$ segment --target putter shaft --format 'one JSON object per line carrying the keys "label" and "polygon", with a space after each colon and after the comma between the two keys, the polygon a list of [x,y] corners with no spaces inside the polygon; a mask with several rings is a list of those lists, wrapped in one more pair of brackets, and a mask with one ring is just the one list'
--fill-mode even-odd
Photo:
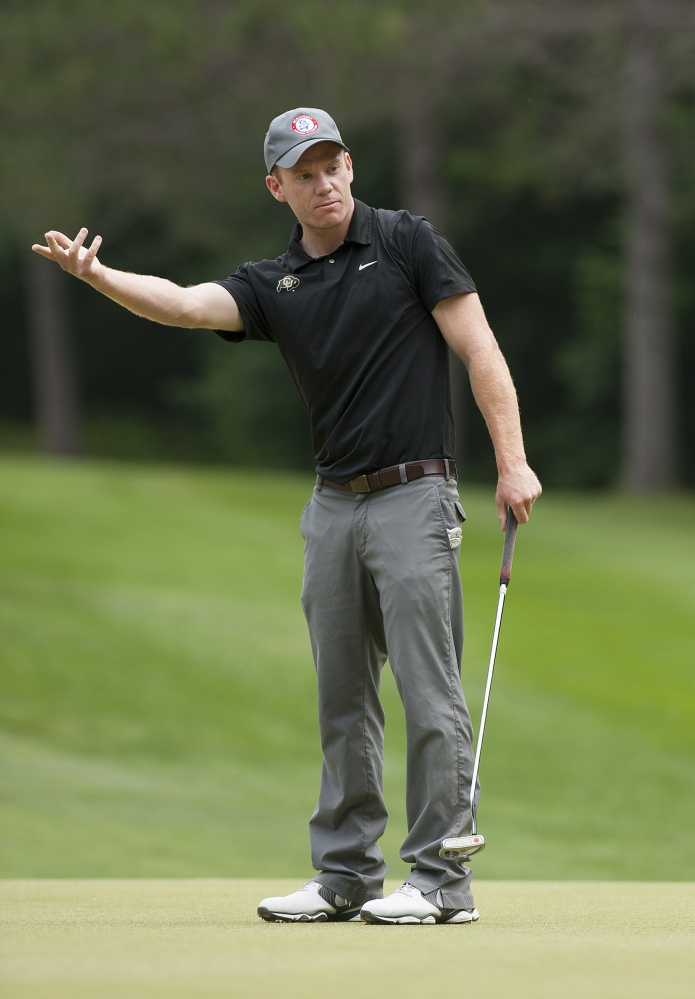
{"label": "putter shaft", "polygon": [[500,586],[498,603],[480,725],[477,740],[470,792],[472,831],[470,836],[446,839],[441,843],[440,856],[445,859],[465,862],[485,848],[484,838],[477,834],[477,828],[475,795],[491,688],[507,588],[510,581],[517,527],[517,521],[512,509],[508,507],[500,581]]}
{"label": "putter shaft", "polygon": [[486,721],[497,650],[505,599],[507,590],[507,583],[502,583],[500,587],[496,618],[484,697],[480,724],[477,742],[470,794],[472,821],[472,834],[475,835],[477,831],[475,795],[481,755]]}

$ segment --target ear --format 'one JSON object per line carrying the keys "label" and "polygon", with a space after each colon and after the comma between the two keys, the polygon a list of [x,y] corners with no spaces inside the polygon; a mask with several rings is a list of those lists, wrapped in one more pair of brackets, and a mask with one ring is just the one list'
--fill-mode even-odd
{"label": "ear", "polygon": [[266,185],[272,196],[279,202],[286,202],[287,200],[282,190],[282,187],[278,179],[274,175],[270,174],[266,176]]}
{"label": "ear", "polygon": [[346,151],[344,151],[344,159],[346,166],[350,183],[352,183],[354,178],[353,166],[350,154]]}

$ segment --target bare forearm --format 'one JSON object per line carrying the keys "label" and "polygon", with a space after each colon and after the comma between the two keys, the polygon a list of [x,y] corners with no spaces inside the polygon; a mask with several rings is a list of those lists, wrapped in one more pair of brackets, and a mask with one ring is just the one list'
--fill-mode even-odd
{"label": "bare forearm", "polygon": [[502,473],[516,466],[525,465],[526,461],[517,396],[507,364],[499,349],[495,348],[472,352],[468,359],[469,377],[476,402],[485,419],[495,452],[498,469]]}
{"label": "bare forearm", "polygon": [[243,331],[244,323],[234,298],[218,284],[210,282],[184,289],[168,280],[153,276],[129,273],[105,267],[96,256],[103,240],[97,235],[88,250],[84,245],[88,229],[82,228],[73,241],[55,229],[45,233],[47,245],[33,244],[32,250],[47,259],[55,261],[62,269],[87,283],[120,305],[139,315],[163,324],[187,328],[205,328],[235,331]]}
{"label": "bare forearm", "polygon": [[542,491],[535,473],[528,466],[524,447],[516,392],[506,361],[495,343],[492,347],[488,345],[478,350],[474,348],[467,353],[467,362],[471,384],[477,403],[485,419],[495,451],[498,473],[498,483],[496,497],[497,510],[501,528],[505,529],[508,507],[512,508],[519,523],[525,523],[529,518],[533,504]]}
{"label": "bare forearm", "polygon": [[528,520],[533,503],[541,492],[541,486],[535,474],[527,464],[521,428],[517,396],[507,364],[489,327],[477,295],[470,293],[444,300],[435,307],[433,315],[444,337],[454,353],[466,364],[476,401],[486,421],[495,451],[499,475],[496,502],[501,528],[505,528],[508,506],[512,508],[519,522],[524,523]]}
{"label": "bare forearm", "polygon": [[162,324],[187,328],[194,328],[197,324],[197,301],[190,291],[160,277],[123,272],[102,265],[97,274],[86,279],[91,286],[117,303],[138,315]]}

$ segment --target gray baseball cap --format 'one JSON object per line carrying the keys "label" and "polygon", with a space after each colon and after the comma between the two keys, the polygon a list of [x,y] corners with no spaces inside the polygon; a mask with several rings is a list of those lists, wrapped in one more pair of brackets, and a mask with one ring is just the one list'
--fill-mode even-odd
{"label": "gray baseball cap", "polygon": [[265,138],[264,147],[265,162],[269,174],[275,165],[288,169],[294,166],[302,155],[310,146],[323,141],[333,141],[349,151],[342,139],[334,121],[325,111],[313,108],[296,108],[276,117],[271,123]]}

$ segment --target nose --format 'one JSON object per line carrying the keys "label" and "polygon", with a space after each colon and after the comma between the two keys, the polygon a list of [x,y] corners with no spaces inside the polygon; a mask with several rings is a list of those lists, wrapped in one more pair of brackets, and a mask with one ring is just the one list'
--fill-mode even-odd
{"label": "nose", "polygon": [[323,173],[317,178],[316,191],[317,194],[322,195],[329,193],[332,189],[332,178],[327,174]]}

